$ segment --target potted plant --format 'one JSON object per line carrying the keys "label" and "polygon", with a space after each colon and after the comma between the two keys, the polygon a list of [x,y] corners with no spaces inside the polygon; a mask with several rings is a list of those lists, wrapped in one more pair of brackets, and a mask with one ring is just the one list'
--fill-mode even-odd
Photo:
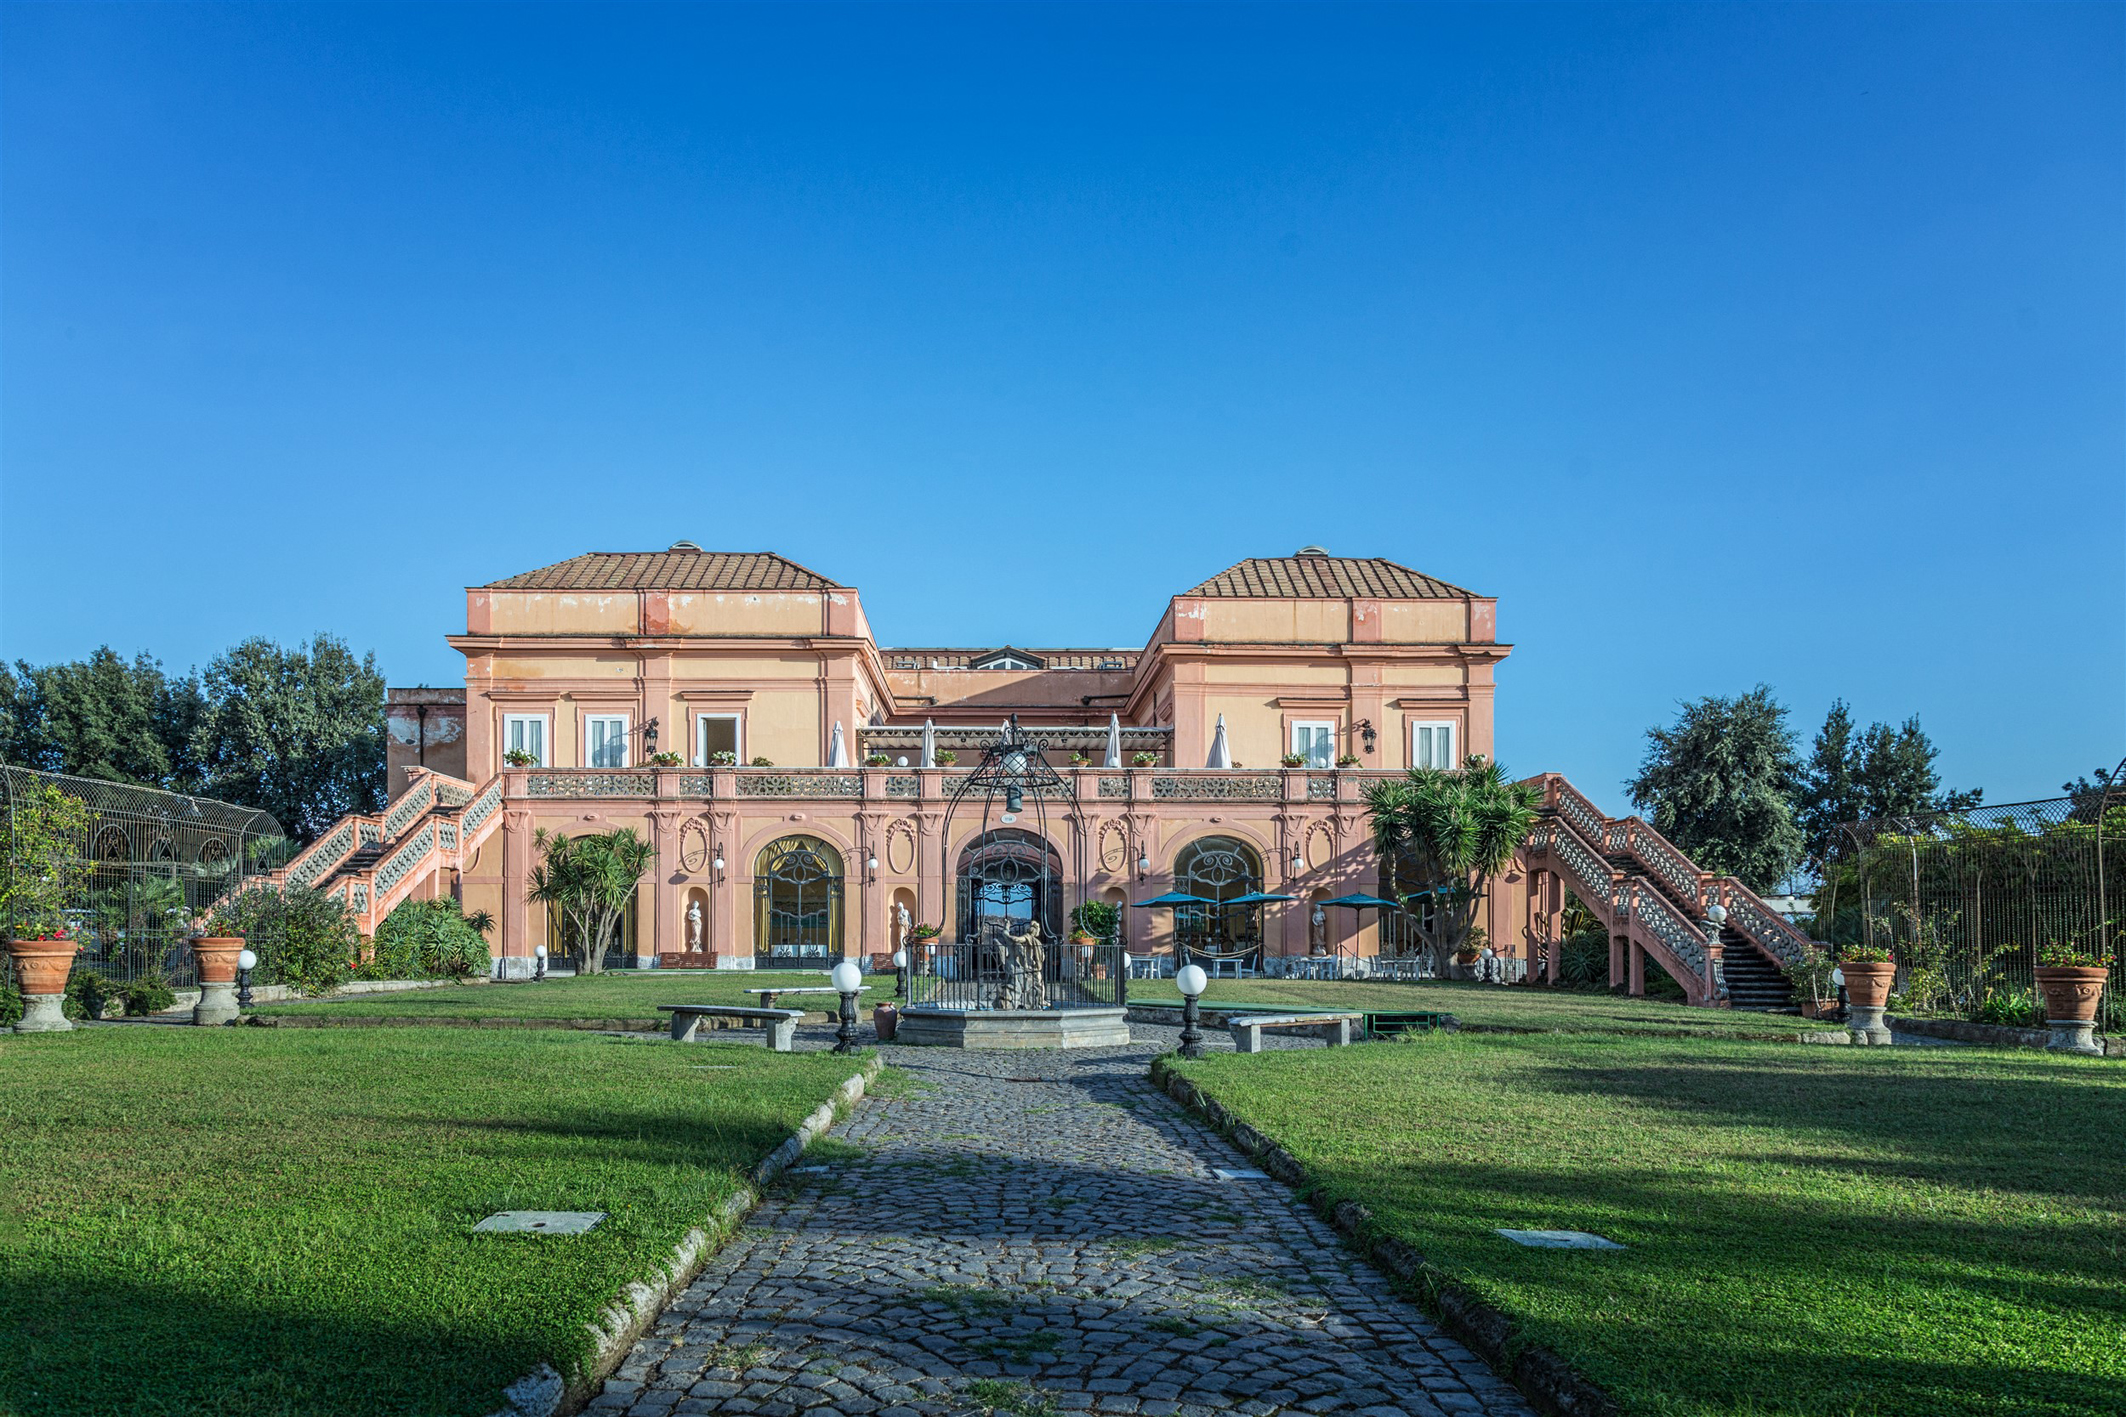
{"label": "potted plant", "polygon": [[194,1025],[214,1026],[236,1019],[240,1013],[236,992],[240,958],[245,946],[245,938],[239,935],[206,935],[203,930],[213,927],[211,922],[201,924],[202,932],[191,939],[201,987],[201,997],[193,1012]]}
{"label": "potted plant", "polygon": [[865,757],[864,766],[872,768],[882,768],[890,766],[891,760],[887,754],[874,752]]}
{"label": "potted plant", "polygon": [[1361,761],[1358,755],[1350,753],[1343,753],[1336,758],[1335,763],[1338,768],[1345,768],[1357,766]]}
{"label": "potted plant", "polygon": [[1157,753],[1148,751],[1139,751],[1132,755],[1132,765],[1139,768],[1147,768],[1156,766],[1160,757]]}
{"label": "potted plant", "polygon": [[2097,947],[2081,945],[2070,939],[2042,944],[2037,951],[2036,984],[2043,997],[2047,1023],[2052,1031],[2050,1049],[2088,1054],[2101,1054],[2093,1039],[2094,1021],[2108,977],[2110,955]]}
{"label": "potted plant", "polygon": [[1281,765],[1285,768],[1290,769],[1303,768],[1306,764],[1306,759],[1303,754],[1293,753],[1287,753],[1280,758]]}
{"label": "potted plant", "polygon": [[511,749],[504,753],[504,760],[507,766],[520,769],[539,766],[537,754],[521,749]]}
{"label": "potted plant", "polygon": [[678,767],[683,765],[684,761],[679,753],[671,751],[663,751],[649,756],[647,760],[648,764],[655,767]]}
{"label": "potted plant", "polygon": [[1800,960],[1780,966],[1792,987],[1801,1015],[1806,1018],[1825,1018],[1835,1011],[1836,987],[1832,980],[1834,965],[1827,952],[1812,943],[1803,947]]}
{"label": "potted plant", "polygon": [[737,753],[733,750],[718,750],[710,752],[707,756],[706,766],[712,767],[735,767],[737,763]]}
{"label": "potted plant", "polygon": [[10,831],[0,832],[0,929],[4,929],[23,1003],[23,1015],[13,1028],[21,1033],[69,1030],[73,1026],[64,1013],[65,986],[79,947],[66,925],[65,909],[86,882],[93,864],[81,848],[92,818],[87,805],[46,782],[17,790]]}
{"label": "potted plant", "polygon": [[934,752],[934,762],[937,767],[949,767],[957,764],[957,754],[951,749],[939,749]]}
{"label": "potted plant", "polygon": [[1069,761],[1072,766],[1082,768],[1090,765],[1091,760],[1083,751],[1074,751],[1071,755]]}
{"label": "potted plant", "polygon": [[765,756],[756,756],[751,761],[750,766],[758,768],[770,767],[774,766],[772,760]]}
{"label": "potted plant", "polygon": [[1894,981],[1897,966],[1892,952],[1887,945],[1854,944],[1841,947],[1838,968],[1847,995],[1848,1011],[1848,1030],[1856,1043],[1887,1044],[1892,1040],[1883,1015]]}

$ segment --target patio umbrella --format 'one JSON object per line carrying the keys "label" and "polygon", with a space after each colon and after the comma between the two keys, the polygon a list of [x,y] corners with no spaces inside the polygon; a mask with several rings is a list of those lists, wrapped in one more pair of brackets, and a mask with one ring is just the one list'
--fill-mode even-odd
{"label": "patio umbrella", "polygon": [[1231,769],[1232,763],[1224,715],[1220,713],[1217,719],[1213,739],[1208,756],[1207,767],[1211,769]]}
{"label": "patio umbrella", "polygon": [[1182,892],[1175,891],[1144,901],[1130,903],[1139,908],[1171,908],[1189,905],[1213,906],[1218,903],[1202,897]]}
{"label": "patio umbrella", "polygon": [[842,723],[838,720],[833,724],[826,766],[830,768],[844,768],[849,767]]}
{"label": "patio umbrella", "polygon": [[918,763],[919,767],[934,767],[935,749],[935,731],[933,721],[926,717],[923,729]]}
{"label": "patio umbrella", "polygon": [[1356,909],[1361,908],[1375,908],[1402,909],[1398,902],[1371,895],[1359,894],[1352,894],[1325,900],[1319,903],[1325,906],[1342,906]]}
{"label": "patio umbrella", "polygon": [[1262,892],[1254,892],[1248,894],[1232,898],[1221,903],[1227,906],[1242,905],[1258,905],[1270,903],[1294,901],[1297,897],[1286,894]]}
{"label": "patio umbrella", "polygon": [[1103,768],[1118,768],[1122,766],[1121,732],[1118,713],[1112,713]]}

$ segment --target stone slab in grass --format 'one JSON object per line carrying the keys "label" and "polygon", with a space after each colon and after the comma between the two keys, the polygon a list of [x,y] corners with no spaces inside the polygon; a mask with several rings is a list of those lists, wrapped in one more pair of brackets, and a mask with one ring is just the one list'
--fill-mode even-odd
{"label": "stone slab in grass", "polygon": [[605,1212],[508,1211],[489,1215],[473,1227],[475,1233],[516,1233],[542,1235],[573,1235],[585,1233],[597,1226],[605,1217]]}
{"label": "stone slab in grass", "polygon": [[1518,1244],[1533,1248],[1624,1250],[1626,1246],[1595,1234],[1574,1230],[1537,1230],[1498,1228],[1497,1233]]}
{"label": "stone slab in grass", "polygon": [[1258,1169],[1246,1168],[1213,1168],[1213,1175],[1223,1181],[1246,1180],[1269,1180],[1266,1172]]}

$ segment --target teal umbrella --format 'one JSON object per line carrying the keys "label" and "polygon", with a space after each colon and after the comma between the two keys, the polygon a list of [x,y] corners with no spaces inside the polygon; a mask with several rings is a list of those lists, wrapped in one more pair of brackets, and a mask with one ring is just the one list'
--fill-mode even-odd
{"label": "teal umbrella", "polygon": [[1353,908],[1373,908],[1402,909],[1398,902],[1376,896],[1361,894],[1352,894],[1322,901],[1320,904],[1327,906],[1341,906]]}
{"label": "teal umbrella", "polygon": [[1239,905],[1255,905],[1294,901],[1297,897],[1287,894],[1255,892],[1227,900],[1221,903],[1228,906]]}
{"label": "teal umbrella", "polygon": [[1131,903],[1139,908],[1169,908],[1188,905],[1197,905],[1212,906],[1218,903],[1202,897],[1181,892],[1171,892],[1145,901]]}

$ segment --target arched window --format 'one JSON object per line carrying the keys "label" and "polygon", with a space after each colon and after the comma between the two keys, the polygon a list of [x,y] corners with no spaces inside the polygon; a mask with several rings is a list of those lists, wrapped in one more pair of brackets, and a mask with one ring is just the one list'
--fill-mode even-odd
{"label": "arched window", "polygon": [[[1229,837],[1204,837],[1184,845],[1175,862],[1175,889],[1220,903],[1259,892],[1263,876],[1260,858],[1245,842]],[[1214,958],[1238,958],[1254,954],[1261,946],[1262,905],[1222,906],[1182,906],[1175,911],[1176,944],[1179,952]]]}
{"label": "arched window", "polygon": [[842,954],[843,880],[839,853],[825,843],[805,835],[777,839],[762,850],[756,863],[756,961],[764,967],[823,967]]}
{"label": "arched window", "polygon": [[1013,921],[1038,920],[1047,941],[1059,941],[1064,935],[1061,859],[1054,847],[1035,833],[1015,828],[994,828],[980,835],[962,851],[958,868],[959,940],[978,940],[984,918],[995,917]]}

